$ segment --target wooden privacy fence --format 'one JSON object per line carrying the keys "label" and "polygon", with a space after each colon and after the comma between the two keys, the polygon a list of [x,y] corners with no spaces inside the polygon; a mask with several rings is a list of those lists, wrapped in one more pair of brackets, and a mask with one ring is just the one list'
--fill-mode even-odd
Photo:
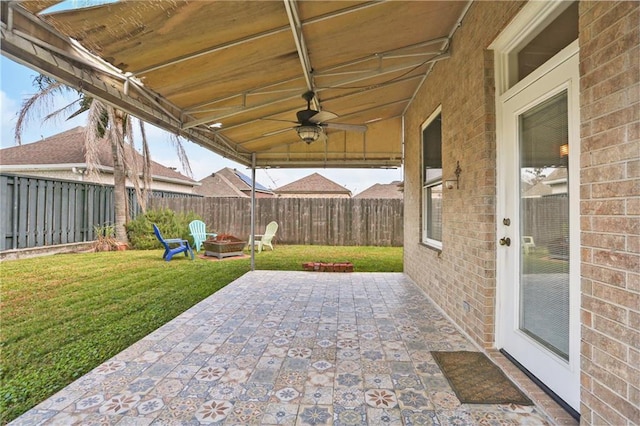
{"label": "wooden privacy fence", "polygon": [[[257,198],[256,203],[256,234],[262,234],[268,222],[275,221],[279,224],[275,242],[285,244],[360,246],[403,246],[403,201],[396,199],[297,198]],[[148,208],[168,208],[177,212],[194,212],[202,217],[211,231],[230,234],[245,239],[250,235],[251,218],[250,211],[250,199],[242,198],[192,198],[188,199],[152,199]]]}
{"label": "wooden privacy fence", "polygon": [[[1,174],[0,179],[0,251],[72,243],[95,241],[94,227],[114,223],[115,217],[113,201],[113,187],[83,182],[59,180],[6,174]],[[134,189],[128,189],[129,203],[134,216],[140,212]],[[153,192],[152,197],[176,197],[189,195],[166,192]]]}
{"label": "wooden privacy fence", "polygon": [[[544,246],[554,241],[562,238],[568,236],[569,230],[568,215],[569,217],[569,202],[566,194],[561,195],[536,198],[526,198],[522,200],[522,220],[526,227],[523,231],[523,235],[533,236],[535,245]],[[558,229],[562,229],[562,233],[558,234]]]}

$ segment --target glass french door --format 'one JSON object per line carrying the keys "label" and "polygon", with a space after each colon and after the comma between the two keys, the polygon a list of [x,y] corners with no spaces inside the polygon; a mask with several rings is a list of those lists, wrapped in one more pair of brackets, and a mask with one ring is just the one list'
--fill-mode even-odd
{"label": "glass french door", "polygon": [[550,69],[543,70],[504,98],[502,114],[502,142],[499,146],[499,210],[498,282],[499,304],[497,331],[498,346],[508,353],[574,409],[579,410],[579,275],[578,172],[579,168],[578,57],[577,53]]}

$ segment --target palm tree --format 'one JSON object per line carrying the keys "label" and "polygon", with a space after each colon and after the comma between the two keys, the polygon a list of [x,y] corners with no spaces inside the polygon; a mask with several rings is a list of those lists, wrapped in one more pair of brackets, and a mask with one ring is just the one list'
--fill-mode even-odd
{"label": "palm tree", "polygon": [[[129,217],[129,210],[126,186],[127,177],[131,180],[135,189],[139,206],[145,212],[151,180],[150,166],[151,162],[144,124],[142,121],[138,120],[142,142],[142,167],[141,174],[133,136],[133,117],[95,98],[90,97],[75,89],[43,75],[34,78],[34,84],[39,91],[24,101],[18,114],[15,130],[15,141],[20,146],[24,129],[36,113],[46,121],[70,113],[67,119],[88,111],[84,145],[86,156],[88,175],[97,176],[100,164],[98,159],[99,147],[105,140],[110,143],[113,159],[115,227],[115,239],[120,242],[128,242],[125,225]],[[71,93],[78,98],[65,106],[47,114],[43,112],[52,108],[54,98],[66,93]],[[191,176],[190,166],[180,139],[173,134],[172,141],[177,150],[184,170]]]}

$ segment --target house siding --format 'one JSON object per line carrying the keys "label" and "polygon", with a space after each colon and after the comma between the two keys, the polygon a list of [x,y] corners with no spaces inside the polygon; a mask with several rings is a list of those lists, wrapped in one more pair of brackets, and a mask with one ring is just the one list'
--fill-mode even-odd
{"label": "house siding", "polygon": [[640,2],[580,2],[581,146],[581,303],[582,363],[581,380],[582,422],[586,424],[636,424],[640,419],[640,284],[640,171],[640,82]]}
{"label": "house siding", "polygon": [[[101,173],[93,177],[75,173],[70,170],[54,170],[24,169],[17,171],[9,171],[5,168],[0,167],[1,171],[18,175],[38,177],[48,179],[59,179],[76,181],[110,186],[114,185],[113,174],[109,173]],[[188,194],[195,194],[193,185],[183,185],[155,180],[152,180],[151,186],[151,190],[158,191],[174,192]],[[126,186],[130,188],[134,187],[134,183],[127,178]]]}
{"label": "house siding", "polygon": [[[640,418],[640,150],[640,33],[640,3],[635,1],[620,2],[580,1],[579,11],[581,142],[580,198],[581,266],[581,424],[636,424]],[[436,64],[405,114],[405,193],[404,270],[480,347],[495,347],[496,249],[496,190],[495,96],[493,53],[486,48],[519,10],[523,2],[478,2],[473,4],[453,39],[450,58]],[[421,124],[442,104],[443,142],[443,179],[451,178],[458,160],[462,169],[459,190],[443,190],[443,247],[440,252],[421,244]]]}

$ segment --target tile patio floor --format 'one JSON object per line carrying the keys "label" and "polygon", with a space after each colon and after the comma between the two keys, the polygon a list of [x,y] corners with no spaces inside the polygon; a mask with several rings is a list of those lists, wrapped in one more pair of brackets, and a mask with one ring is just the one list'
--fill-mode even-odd
{"label": "tile patio floor", "polygon": [[239,425],[360,425],[569,424],[570,420],[547,417],[553,406],[461,405],[430,354],[431,350],[478,350],[433,305],[412,281],[401,273],[329,273],[257,271],[250,272],[187,311],[15,420],[15,425],[56,424],[146,425],[195,424]]}

